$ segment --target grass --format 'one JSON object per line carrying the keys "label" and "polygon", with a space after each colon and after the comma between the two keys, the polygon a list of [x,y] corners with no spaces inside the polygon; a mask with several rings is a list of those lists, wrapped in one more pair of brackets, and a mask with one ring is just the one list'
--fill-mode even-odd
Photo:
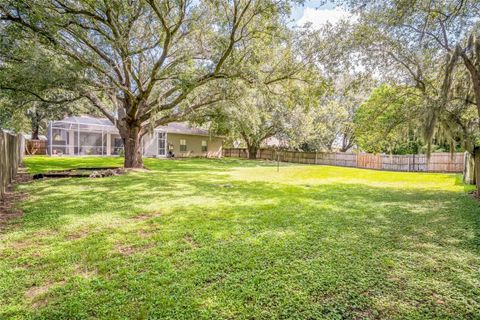
{"label": "grass", "polygon": [[[479,319],[480,312],[480,204],[467,194],[457,175],[385,172],[321,166],[282,165],[278,173],[274,164],[227,159],[221,160],[196,159],[179,161],[145,159],[150,172],[131,172],[126,175],[99,179],[63,179],[34,181],[17,188],[30,196],[21,205],[26,215],[13,223],[0,236],[0,318],[65,319],[158,319],[270,319],[274,318],[309,319]],[[25,160],[30,172],[88,166],[110,166],[121,163],[117,158],[58,158],[32,157]]]}
{"label": "grass", "polygon": [[26,162],[28,171],[31,174],[43,173],[50,171],[58,171],[70,169],[95,167],[97,168],[123,166],[123,158],[117,157],[105,157],[101,158],[95,157],[78,157],[76,158],[66,157],[33,156],[35,157],[29,157]]}

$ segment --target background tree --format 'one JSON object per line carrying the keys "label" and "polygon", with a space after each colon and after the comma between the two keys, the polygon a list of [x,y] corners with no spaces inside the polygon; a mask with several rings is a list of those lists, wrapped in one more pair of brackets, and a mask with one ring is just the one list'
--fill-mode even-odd
{"label": "background tree", "polygon": [[[0,5],[0,19],[7,22],[7,28],[14,29],[20,35],[18,39],[29,39],[37,46],[41,46],[52,55],[64,59],[64,65],[72,64],[81,67],[80,82],[68,88],[75,95],[85,97],[117,126],[125,146],[125,167],[139,167],[143,166],[140,147],[142,138],[152,127],[183,119],[193,111],[217,103],[225,98],[222,82],[228,79],[243,76],[240,72],[251,40],[260,35],[274,37],[276,29],[283,23],[282,18],[289,10],[289,1],[249,0],[215,1],[209,0],[196,2],[185,0],[160,1],[154,0],[115,0],[102,2],[54,0],[27,1],[23,0],[1,0]],[[10,63],[29,64],[24,60]],[[204,89],[209,84],[209,90]]]}
{"label": "background tree", "polygon": [[367,99],[374,85],[374,81],[367,75],[360,73],[354,73],[349,71],[340,73],[334,72],[329,75],[332,79],[329,89],[325,93],[318,101],[318,105],[310,110],[312,121],[312,131],[309,138],[302,146],[303,150],[318,151],[329,151],[338,150],[341,152],[345,152],[352,148],[355,142],[354,131],[354,118],[357,110],[363,101]]}
{"label": "background tree", "polygon": [[[412,2],[406,1],[362,1],[351,0],[338,2],[348,5],[351,10],[357,14],[358,20],[352,27],[353,50],[361,51],[362,63],[385,82],[394,85],[406,85],[417,89],[414,94],[421,94],[424,107],[420,117],[428,154],[433,139],[447,139],[449,144],[459,144],[477,158],[476,163],[480,166],[479,148],[476,144],[475,132],[462,126],[464,121],[450,121],[454,119],[461,119],[465,116],[457,112],[463,111],[470,115],[468,104],[475,106],[477,112],[475,124],[480,117],[479,99],[480,91],[476,91],[476,83],[480,84],[478,68],[478,19],[480,8],[478,1],[432,1],[424,0]],[[459,107],[459,100],[463,101],[463,107]],[[456,115],[452,119],[452,112]],[[480,187],[477,181],[477,189]]]}
{"label": "background tree", "polygon": [[[78,78],[78,68],[76,71],[74,66],[65,66],[62,59],[53,56],[27,39],[23,41],[16,41],[17,31],[6,35],[0,43],[0,59],[4,62],[0,67],[0,113],[5,121],[1,122],[2,127],[9,127],[17,131],[31,132],[32,139],[38,139],[40,132],[45,130],[47,121],[60,119],[67,115],[78,114],[84,112],[95,114],[95,110],[87,105],[85,99],[81,100],[81,96],[73,94],[69,89],[74,87]],[[9,118],[16,119],[12,122]]]}
{"label": "background tree", "polygon": [[219,108],[212,113],[207,113],[207,119],[213,122],[213,126],[217,132],[227,134],[233,139],[241,139],[247,147],[250,159],[255,159],[258,151],[264,141],[270,138],[274,137],[281,141],[288,141],[288,146],[295,147],[304,140],[308,132],[309,117],[308,109],[318,102],[319,96],[324,90],[324,83],[318,70],[316,64],[321,57],[309,40],[310,30],[293,31],[284,26],[283,31],[277,30],[278,37],[274,39],[260,38],[254,43],[248,57],[242,65],[243,72],[248,75],[248,79],[236,79],[228,83],[232,98],[219,103]]}
{"label": "background tree", "polygon": [[[284,88],[280,89],[277,87],[275,93],[270,92],[270,88],[262,90],[257,87],[248,86],[243,88],[239,98],[226,103],[227,105],[217,112],[211,120],[215,123],[214,128],[219,132],[230,136],[231,140],[241,140],[247,148],[249,159],[256,159],[258,150],[267,139],[274,137],[279,141],[287,141],[289,146],[294,146],[305,138],[301,137],[305,132],[305,113],[304,106],[300,105],[292,105],[291,102],[286,101]],[[281,93],[277,92],[280,90],[284,91]]]}
{"label": "background tree", "polygon": [[373,153],[412,154],[418,153],[423,144],[421,137],[423,133],[418,130],[420,122],[418,118],[420,106],[418,97],[409,93],[409,91],[414,89],[382,85],[373,91],[368,100],[363,103],[357,111],[355,117],[355,136],[356,142],[361,150]]}

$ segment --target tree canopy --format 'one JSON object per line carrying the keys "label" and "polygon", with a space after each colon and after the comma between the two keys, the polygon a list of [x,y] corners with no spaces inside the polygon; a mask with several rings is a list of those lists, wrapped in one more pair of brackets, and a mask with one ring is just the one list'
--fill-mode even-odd
{"label": "tree canopy", "polygon": [[[77,75],[72,82],[62,82],[61,89],[77,97],[85,98],[117,126],[124,141],[127,167],[142,166],[140,147],[141,139],[151,127],[182,119],[192,112],[225,99],[224,82],[230,79],[244,77],[243,62],[249,59],[251,42],[258,37],[275,37],[277,29],[283,25],[283,20],[290,8],[289,1],[251,0],[217,1],[208,0],[195,2],[186,0],[165,1],[145,0],[92,2],[86,0],[70,1],[62,0],[18,1],[2,0],[0,4],[0,19],[5,22],[5,34],[10,33],[43,49],[48,55],[63,60],[62,67]],[[7,63],[32,71],[30,60],[18,53]],[[28,91],[20,86],[8,89]],[[30,93],[35,96],[45,98],[35,91]]]}

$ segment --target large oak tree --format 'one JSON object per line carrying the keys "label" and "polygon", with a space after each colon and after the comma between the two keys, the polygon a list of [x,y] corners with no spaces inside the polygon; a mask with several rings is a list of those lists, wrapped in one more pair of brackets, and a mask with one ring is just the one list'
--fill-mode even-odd
{"label": "large oak tree", "polygon": [[[46,52],[64,60],[66,71],[70,72],[69,66],[75,66],[78,78],[71,86],[63,86],[62,90],[70,91],[76,96],[85,98],[116,125],[124,142],[125,150],[125,167],[142,167],[141,146],[142,137],[152,128],[172,121],[181,120],[194,111],[216,103],[225,99],[224,83],[230,79],[243,78],[241,64],[248,58],[251,40],[259,36],[274,37],[276,28],[283,24],[283,17],[289,10],[288,0],[210,0],[197,1],[183,0],[119,0],[99,1],[77,0],[1,0],[0,5],[0,18],[3,22],[1,30],[16,30],[19,40],[26,39],[43,48]],[[13,57],[8,63],[29,63]],[[39,97],[40,93],[28,92]]]}

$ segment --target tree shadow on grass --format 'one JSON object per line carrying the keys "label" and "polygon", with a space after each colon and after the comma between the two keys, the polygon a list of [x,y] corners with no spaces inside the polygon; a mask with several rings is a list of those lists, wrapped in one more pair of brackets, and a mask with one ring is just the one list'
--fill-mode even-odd
{"label": "tree shadow on grass", "polygon": [[[58,227],[62,224],[61,217],[66,215],[73,216],[87,216],[105,212],[113,216],[127,217],[150,210],[155,212],[155,208],[148,209],[151,203],[165,209],[162,203],[169,203],[167,209],[172,212],[176,210],[202,212],[230,206],[234,207],[243,204],[254,211],[257,206],[267,205],[273,210],[287,206],[295,208],[310,208],[299,212],[307,212],[311,216],[315,208],[331,208],[336,215],[346,212],[354,212],[364,215],[377,215],[379,208],[391,215],[395,213],[399,218],[414,213],[417,219],[435,218],[438,212],[448,213],[450,218],[477,217],[469,215],[479,206],[476,202],[465,199],[465,195],[457,192],[398,189],[373,187],[359,184],[330,184],[307,186],[260,182],[232,181],[229,175],[221,173],[213,175],[209,172],[203,172],[197,167],[194,175],[191,174],[192,166],[175,169],[175,174],[153,173],[138,173],[102,179],[64,179],[36,182],[28,188],[35,197],[22,205],[27,213],[24,227],[41,228],[47,226]],[[205,198],[203,202],[195,204],[199,197]],[[458,205],[465,206],[464,210],[458,210]]]}
{"label": "tree shadow on grass", "polygon": [[[476,267],[480,261],[478,203],[459,192],[383,188],[357,184],[290,185],[277,183],[234,181],[224,171],[230,170],[230,163],[225,164],[225,169],[214,174],[200,161],[197,165],[186,163],[165,166],[175,173],[170,175],[164,172],[133,173],[123,176],[95,180],[85,179],[68,179],[36,182],[28,188],[33,198],[23,205],[26,213],[22,230],[31,231],[46,229],[62,230],[75,219],[105,216],[107,222],[89,235],[55,244],[51,255],[62,255],[63,261],[78,261],[99,272],[100,281],[68,282],[69,286],[51,297],[55,307],[42,310],[43,316],[49,317],[70,312],[80,298],[84,304],[82,311],[87,315],[106,316],[132,316],[142,308],[152,317],[190,316],[207,318],[214,315],[221,317],[342,317],[346,318],[435,317],[472,317],[479,308]],[[54,269],[57,259],[46,257],[42,268]],[[132,219],[140,214],[156,211],[163,213],[138,220]],[[132,247],[130,251],[119,251],[116,242]],[[108,217],[121,219],[123,223],[112,226]],[[87,298],[80,293],[93,292]],[[154,168],[161,171],[163,163]],[[137,245],[144,249],[135,251]]]}

